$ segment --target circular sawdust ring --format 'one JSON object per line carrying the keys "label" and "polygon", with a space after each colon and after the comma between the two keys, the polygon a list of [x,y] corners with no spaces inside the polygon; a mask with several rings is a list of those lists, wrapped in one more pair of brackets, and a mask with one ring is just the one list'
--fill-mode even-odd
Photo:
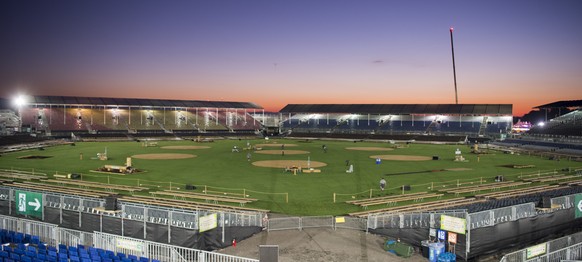
{"label": "circular sawdust ring", "polygon": [[157,154],[143,154],[133,155],[132,158],[140,159],[155,160],[162,160],[181,159],[185,159],[192,158],[196,157],[196,155],[188,154],[165,153],[161,153]]}
{"label": "circular sawdust ring", "polygon": [[307,154],[311,153],[309,151],[297,150],[262,150],[254,152],[258,154],[263,154],[280,155],[284,153],[286,155],[292,155]]}
{"label": "circular sawdust ring", "polygon": [[374,155],[369,157],[375,159],[379,158],[383,160],[402,161],[425,161],[432,160],[432,157],[427,156],[409,155]]}
{"label": "circular sawdust ring", "polygon": [[207,146],[164,146],[160,148],[163,149],[172,149],[183,150],[200,149],[207,149],[211,147]]}
{"label": "circular sawdust ring", "polygon": [[448,171],[465,171],[474,170],[471,168],[448,168],[444,170]]}
{"label": "circular sawdust ring", "polygon": [[293,144],[281,144],[275,143],[273,144],[258,144],[254,146],[259,147],[280,147],[284,145],[284,147],[295,147],[299,145]]}
{"label": "circular sawdust ring", "polygon": [[347,147],[346,150],[350,150],[367,151],[390,151],[395,150],[391,148],[377,147]]}
{"label": "circular sawdust ring", "polygon": [[[255,165],[253,166],[264,167],[283,168],[296,166],[298,167],[307,168],[307,162],[309,161],[303,160],[264,160],[262,161],[256,161],[251,164]],[[312,168],[317,168],[327,166],[327,163],[315,161],[310,161],[310,163],[309,167]]]}

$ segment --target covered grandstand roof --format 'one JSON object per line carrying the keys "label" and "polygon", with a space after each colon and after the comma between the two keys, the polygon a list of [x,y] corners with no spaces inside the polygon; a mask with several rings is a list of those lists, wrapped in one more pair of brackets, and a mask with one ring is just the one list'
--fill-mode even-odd
{"label": "covered grandstand roof", "polygon": [[568,100],[564,101],[559,101],[534,107],[535,108],[541,109],[558,108],[582,108],[582,100]]}
{"label": "covered grandstand roof", "polygon": [[52,96],[31,96],[27,98],[27,103],[37,105],[53,105],[57,106],[62,105],[81,105],[104,106],[126,106],[161,107],[198,108],[238,108],[261,109],[263,108],[256,104],[249,102],[238,102],[216,101],[186,100],[151,99],[127,98],[116,98],[94,97]]}
{"label": "covered grandstand roof", "polygon": [[472,115],[470,114],[481,115],[487,114],[494,115],[512,115],[512,104],[289,104],[279,111],[282,113],[343,113],[366,114],[461,114]]}

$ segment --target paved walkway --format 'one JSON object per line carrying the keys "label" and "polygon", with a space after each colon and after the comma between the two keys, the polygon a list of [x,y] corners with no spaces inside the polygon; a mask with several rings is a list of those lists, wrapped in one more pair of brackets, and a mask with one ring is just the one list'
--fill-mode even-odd
{"label": "paved walkway", "polygon": [[324,262],[337,261],[359,261],[363,262],[388,261],[427,262],[427,259],[423,257],[417,251],[411,258],[402,258],[383,250],[384,238],[380,236],[355,230],[343,229],[318,228],[314,229],[273,231],[269,232],[264,231],[238,243],[236,247],[230,247],[217,251],[221,253],[257,259],[259,258],[258,245],[279,245],[279,262],[285,262],[300,261],[313,262],[326,261]]}

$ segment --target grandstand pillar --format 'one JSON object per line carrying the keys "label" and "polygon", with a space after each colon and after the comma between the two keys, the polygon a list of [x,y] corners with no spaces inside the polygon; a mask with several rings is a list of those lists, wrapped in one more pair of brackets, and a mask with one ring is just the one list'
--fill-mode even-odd
{"label": "grandstand pillar", "polygon": [[173,216],[173,211],[168,211],[167,229],[168,231],[168,240],[167,238],[168,244],[171,243],[171,223]]}

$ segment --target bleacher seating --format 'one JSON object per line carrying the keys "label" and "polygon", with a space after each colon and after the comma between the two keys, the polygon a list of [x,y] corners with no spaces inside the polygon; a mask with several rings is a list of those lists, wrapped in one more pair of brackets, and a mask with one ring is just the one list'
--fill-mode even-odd
{"label": "bleacher seating", "polygon": [[0,251],[0,261],[9,262],[15,261],[30,262],[67,262],[71,261],[76,262],[111,262],[115,261],[122,262],[160,262],[159,260],[146,257],[139,257],[131,254],[127,255],[121,252],[116,253],[112,251],[99,248],[90,247],[86,247],[82,245],[70,246],[60,244],[57,246],[50,246],[40,240],[39,236],[25,234],[4,229],[0,229],[0,237],[2,248]]}

